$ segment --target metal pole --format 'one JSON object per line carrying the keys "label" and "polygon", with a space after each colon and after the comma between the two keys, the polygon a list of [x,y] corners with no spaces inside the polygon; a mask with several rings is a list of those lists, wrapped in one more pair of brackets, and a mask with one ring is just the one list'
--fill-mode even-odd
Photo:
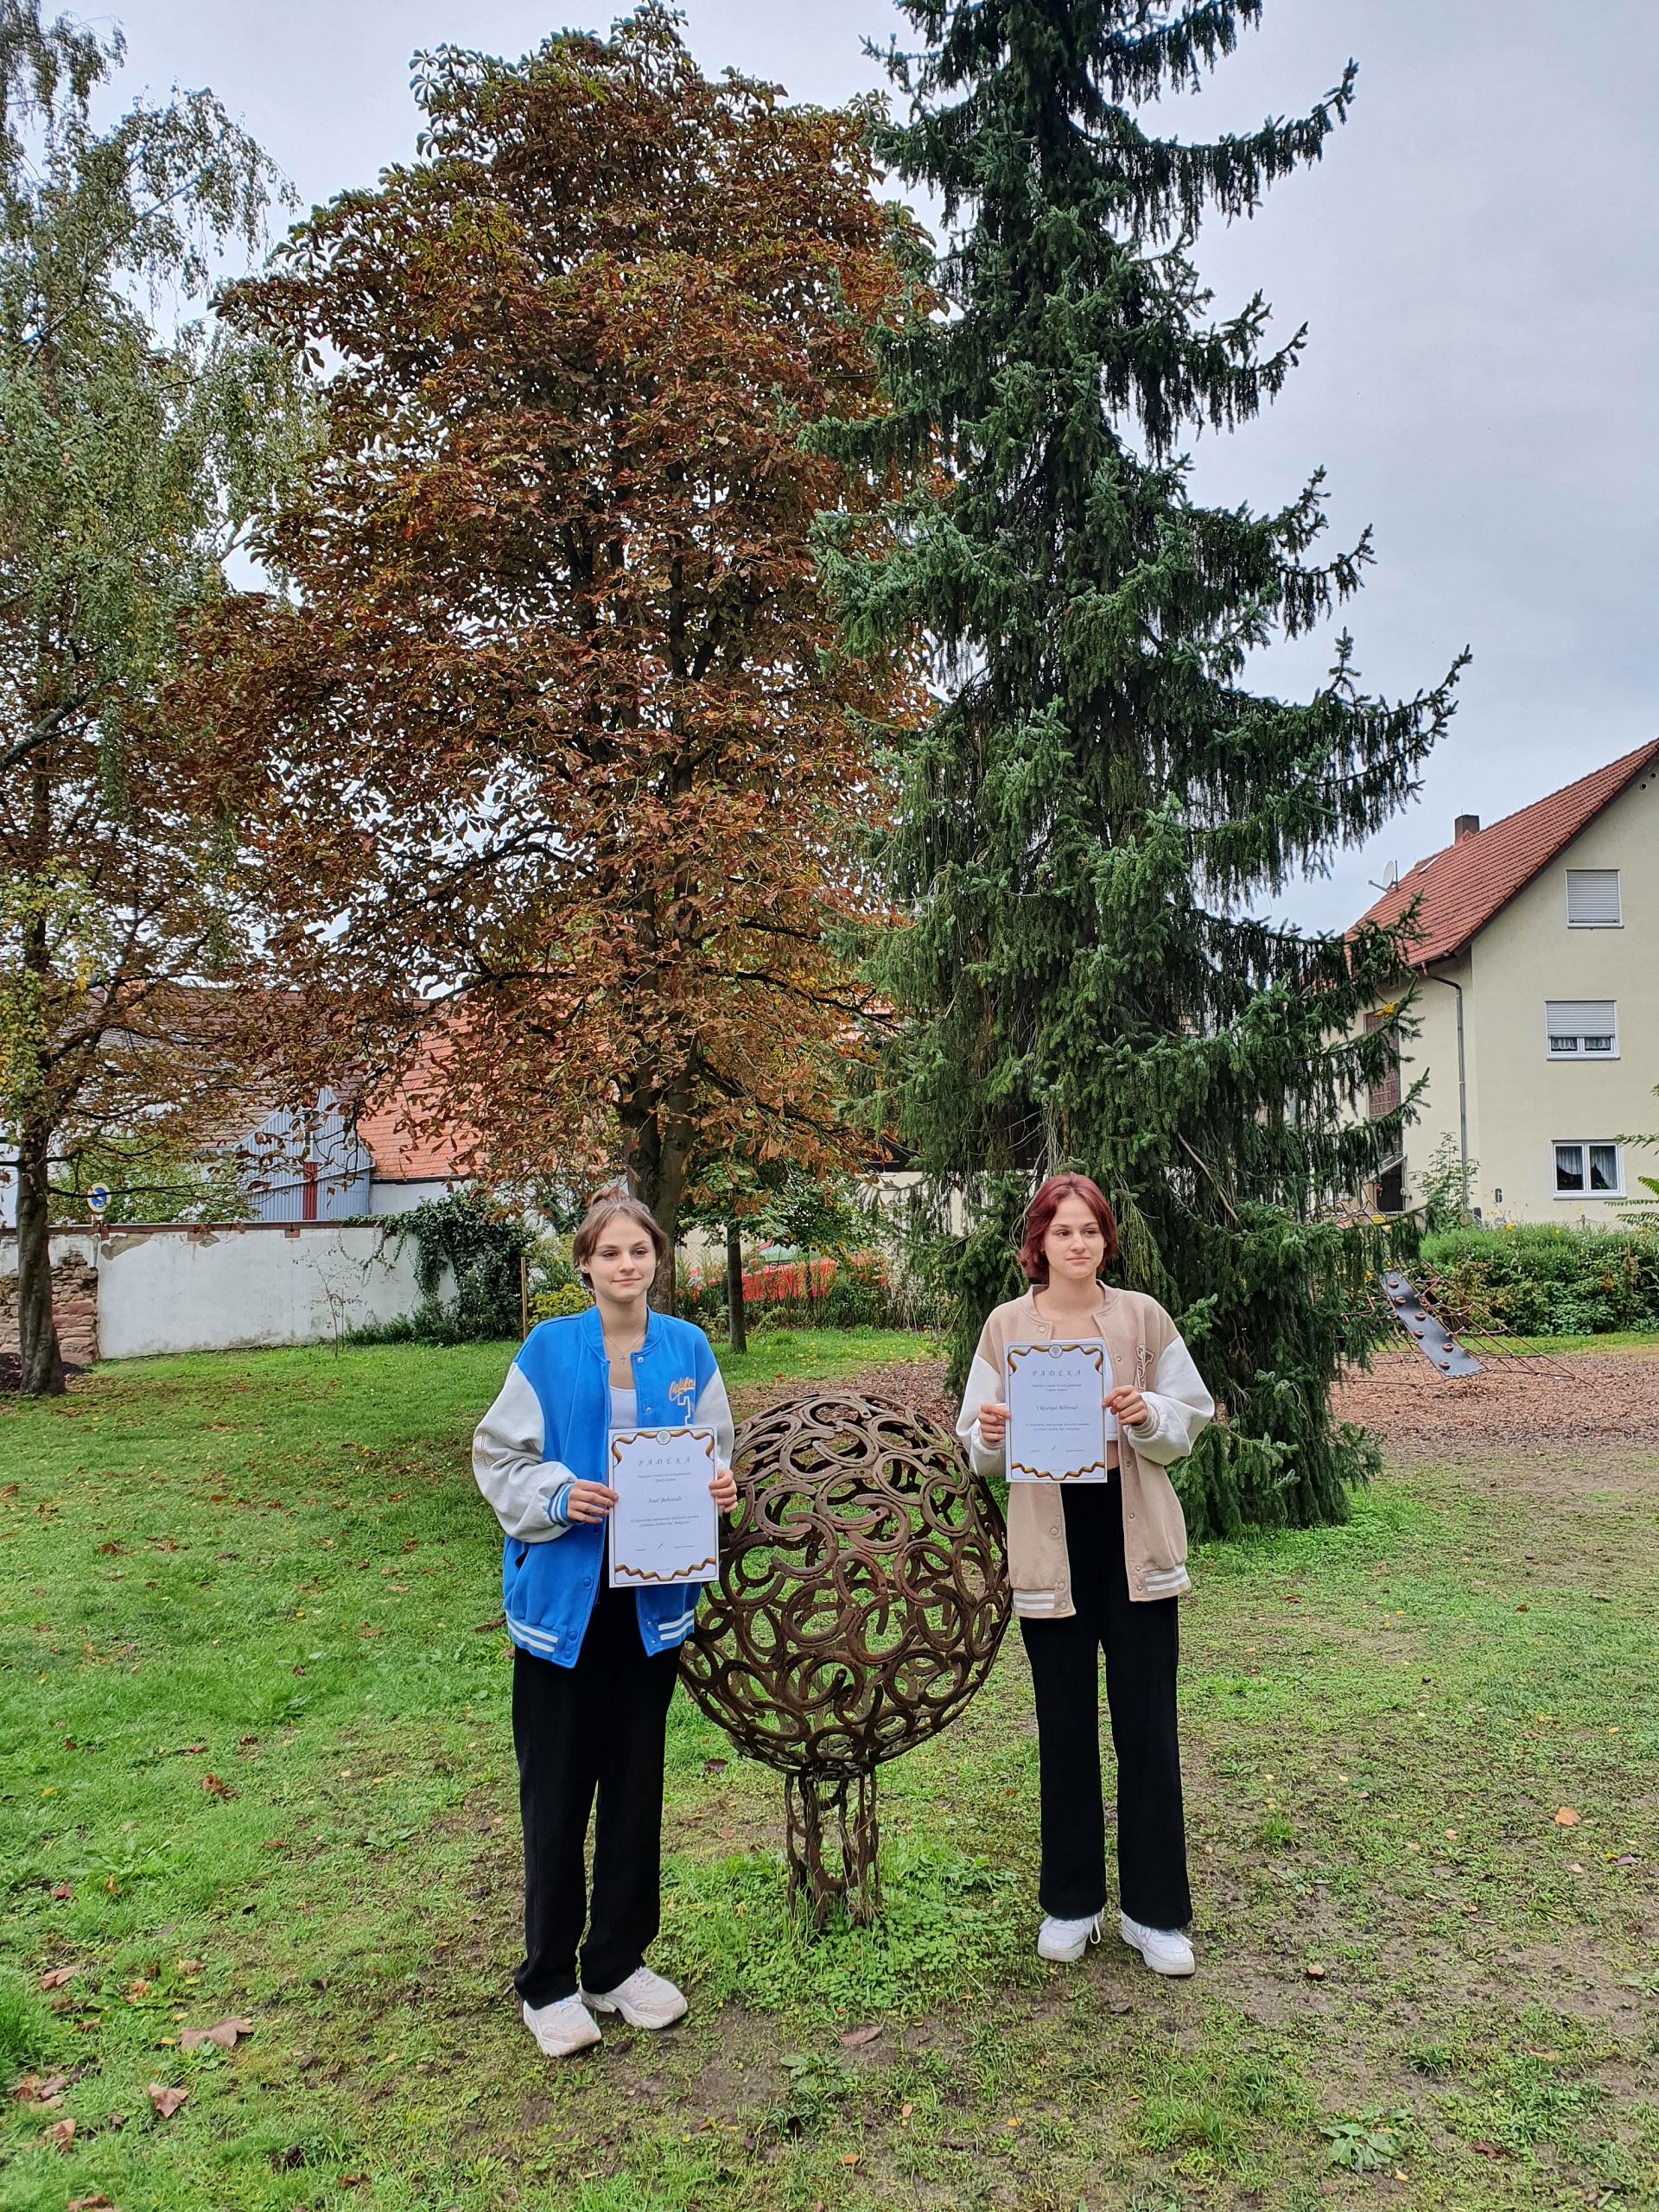
{"label": "metal pole", "polygon": [[1454,991],[1457,1001],[1455,1020],[1458,1072],[1460,1158],[1462,1168],[1462,1201],[1465,1211],[1468,1209],[1469,1196],[1468,1190],[1469,1155],[1466,1101],[1466,1084],[1463,989],[1460,984],[1447,978],[1429,975],[1425,971],[1426,980],[1439,983]]}

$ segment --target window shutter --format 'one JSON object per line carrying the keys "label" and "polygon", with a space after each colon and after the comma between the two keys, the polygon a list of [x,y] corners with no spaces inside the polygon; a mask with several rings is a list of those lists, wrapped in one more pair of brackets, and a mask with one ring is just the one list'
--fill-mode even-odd
{"label": "window shutter", "polygon": [[1620,883],[1618,869],[1570,869],[1566,870],[1568,925],[1573,926],[1618,926],[1621,921]]}
{"label": "window shutter", "polygon": [[1616,1001],[1548,1001],[1546,1010],[1546,1028],[1549,1034],[1581,1037],[1586,1034],[1605,1035],[1617,1033]]}

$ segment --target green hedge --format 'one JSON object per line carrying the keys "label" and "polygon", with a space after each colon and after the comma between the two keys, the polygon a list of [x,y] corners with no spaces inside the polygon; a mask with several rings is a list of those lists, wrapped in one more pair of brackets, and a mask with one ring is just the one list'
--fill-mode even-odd
{"label": "green hedge", "polygon": [[1446,1230],[1422,1239],[1420,1286],[1457,1328],[1528,1336],[1595,1334],[1659,1327],[1659,1233],[1650,1230],[1567,1230],[1543,1225]]}

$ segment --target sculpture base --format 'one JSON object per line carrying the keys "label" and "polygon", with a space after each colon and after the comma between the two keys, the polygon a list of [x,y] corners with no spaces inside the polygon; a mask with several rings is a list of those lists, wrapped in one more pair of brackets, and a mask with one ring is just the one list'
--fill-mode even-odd
{"label": "sculpture base", "polygon": [[785,1778],[786,1841],[791,1904],[800,1904],[814,1932],[822,1930],[839,1898],[854,1924],[868,1924],[875,1919],[880,1903],[878,1863],[877,1781],[874,1770],[855,1774],[830,1772],[789,1773]]}

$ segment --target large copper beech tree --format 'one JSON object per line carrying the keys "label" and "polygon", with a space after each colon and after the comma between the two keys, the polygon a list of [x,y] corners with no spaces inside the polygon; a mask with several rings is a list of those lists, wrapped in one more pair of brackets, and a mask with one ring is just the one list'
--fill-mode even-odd
{"label": "large copper beech tree", "polygon": [[493,1177],[622,1168],[670,1234],[702,1164],[731,1157],[842,1155],[836,1068],[860,1009],[835,928],[861,911],[858,836],[880,804],[869,731],[908,709],[907,668],[839,656],[815,575],[810,531],[819,510],[840,511],[854,536],[885,488],[813,451],[811,425],[875,407],[868,331],[906,314],[913,233],[874,197],[861,115],[785,105],[774,87],[698,73],[664,11],[647,6],[604,41],[567,33],[515,66],[445,48],[416,64],[428,124],[419,160],[313,214],[265,276],[237,287],[225,304],[233,325],[309,349],[324,378],[328,449],[307,484],[269,518],[262,551],[287,588],[232,600],[200,635],[193,682],[202,728],[237,758],[256,728],[274,741],[264,783],[240,797],[287,980],[340,1012],[339,1049],[385,1069],[422,1058],[421,1113],[468,1132]]}

